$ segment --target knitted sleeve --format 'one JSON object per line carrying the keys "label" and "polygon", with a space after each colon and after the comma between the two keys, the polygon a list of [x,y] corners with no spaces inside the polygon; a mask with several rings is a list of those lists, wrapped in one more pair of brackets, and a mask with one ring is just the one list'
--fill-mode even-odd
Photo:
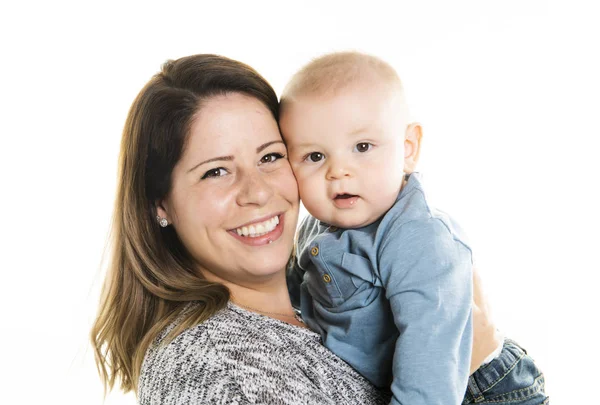
{"label": "knitted sleeve", "polygon": [[[245,325],[248,321],[225,312],[200,325],[184,332],[167,345],[161,345],[158,341],[146,354],[139,382],[138,402],[143,405],[222,404],[335,404],[335,395],[329,395],[327,384],[323,384],[321,372],[330,372],[327,366],[319,364],[313,365],[292,359],[301,350],[286,340],[288,324],[264,324],[260,335],[254,328],[255,324]],[[301,352],[299,359],[307,358]],[[295,337],[302,338],[302,332]]]}

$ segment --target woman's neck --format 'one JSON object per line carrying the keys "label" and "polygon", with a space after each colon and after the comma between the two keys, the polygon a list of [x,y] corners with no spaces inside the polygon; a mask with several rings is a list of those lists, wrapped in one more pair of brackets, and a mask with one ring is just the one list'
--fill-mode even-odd
{"label": "woman's neck", "polygon": [[294,315],[294,311],[290,300],[285,277],[285,273],[283,270],[268,277],[264,277],[254,280],[250,279],[238,280],[226,280],[209,272],[203,271],[203,275],[208,280],[220,283],[224,285],[230,290],[231,296],[231,301],[241,307],[263,314],[277,314]]}
{"label": "woman's neck", "polygon": [[231,301],[240,306],[251,310],[265,314],[278,314],[293,315],[294,313],[285,281],[277,285],[266,286],[262,285],[258,288],[249,288],[245,286],[233,285],[227,285],[231,293]]}
{"label": "woman's neck", "polygon": [[300,327],[307,328],[299,315],[292,306],[286,284],[284,283],[276,289],[271,290],[261,289],[259,290],[236,287],[230,288],[231,294],[230,300],[238,306],[246,310],[291,324]]}

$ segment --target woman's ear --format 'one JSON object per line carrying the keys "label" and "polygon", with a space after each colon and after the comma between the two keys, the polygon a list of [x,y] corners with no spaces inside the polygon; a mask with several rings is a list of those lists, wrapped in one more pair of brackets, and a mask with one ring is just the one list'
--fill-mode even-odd
{"label": "woman's ear", "polygon": [[168,211],[168,205],[167,205],[165,200],[160,200],[162,201],[156,201],[155,204],[157,215],[158,216],[165,219],[170,223],[172,222]]}
{"label": "woman's ear", "polygon": [[407,126],[405,134],[404,147],[404,173],[412,173],[415,169],[419,158],[422,135],[422,126],[418,123],[412,123]]}

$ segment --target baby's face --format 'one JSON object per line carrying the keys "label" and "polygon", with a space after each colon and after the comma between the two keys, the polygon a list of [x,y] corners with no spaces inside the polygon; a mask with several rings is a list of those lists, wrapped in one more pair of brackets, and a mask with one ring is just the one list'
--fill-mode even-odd
{"label": "baby's face", "polygon": [[389,86],[367,83],[359,83],[348,86],[333,96],[297,96],[291,103],[287,104],[280,121],[281,130],[287,145],[290,162],[298,183],[301,200],[311,215],[324,222],[341,228],[355,228],[367,225],[377,220],[394,204],[403,182],[404,162],[404,144],[407,121],[402,97],[389,90]]}

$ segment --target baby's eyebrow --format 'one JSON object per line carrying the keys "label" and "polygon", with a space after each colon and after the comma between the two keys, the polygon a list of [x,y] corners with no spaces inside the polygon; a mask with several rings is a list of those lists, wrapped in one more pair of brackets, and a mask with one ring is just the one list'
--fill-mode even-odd
{"label": "baby's eyebrow", "polygon": [[349,136],[354,136],[368,132],[369,132],[369,127],[364,126],[366,127],[360,127],[348,133]]}
{"label": "baby's eyebrow", "polygon": [[301,148],[307,148],[317,146],[319,146],[313,142],[305,142],[303,143],[294,143],[292,144],[288,143],[288,148],[294,148],[292,149]]}

